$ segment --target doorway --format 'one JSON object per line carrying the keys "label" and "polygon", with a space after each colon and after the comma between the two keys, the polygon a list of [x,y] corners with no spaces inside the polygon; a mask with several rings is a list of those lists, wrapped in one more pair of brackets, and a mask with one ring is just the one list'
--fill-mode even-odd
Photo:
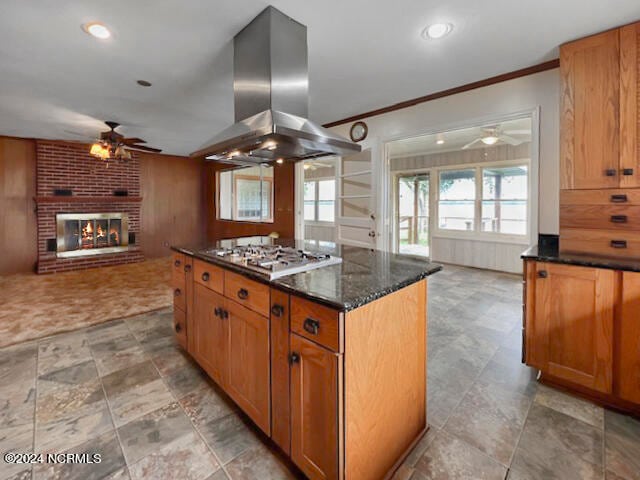
{"label": "doorway", "polygon": [[406,174],[397,174],[395,187],[396,195],[395,201],[396,209],[395,221],[396,243],[399,253],[429,257],[430,233],[429,225],[430,221],[429,213],[430,177],[429,173],[408,173]]}

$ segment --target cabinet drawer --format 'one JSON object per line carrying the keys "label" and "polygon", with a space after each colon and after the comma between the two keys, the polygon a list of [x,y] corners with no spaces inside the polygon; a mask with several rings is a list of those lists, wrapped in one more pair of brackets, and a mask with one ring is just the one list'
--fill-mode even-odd
{"label": "cabinet drawer", "polygon": [[187,347],[187,334],[186,329],[187,327],[185,310],[178,308],[174,305],[174,331],[178,342],[185,350]]}
{"label": "cabinet drawer", "polygon": [[222,269],[208,263],[198,260],[194,260],[193,270],[194,272],[194,281],[206,287],[219,293],[223,293],[224,274]]}
{"label": "cabinet drawer", "polygon": [[343,340],[342,315],[337,311],[328,307],[297,297],[291,296],[291,330],[296,333],[336,352],[342,352],[344,344]]}
{"label": "cabinet drawer", "polygon": [[640,230],[640,205],[561,205],[560,210],[560,225],[564,228],[599,229],[624,230]]}
{"label": "cabinet drawer", "polygon": [[625,231],[568,228],[560,230],[560,251],[564,252],[585,254],[600,255],[611,257],[632,258],[640,258],[640,233]]}
{"label": "cabinet drawer", "polygon": [[224,295],[228,298],[266,317],[269,317],[270,305],[270,290],[269,286],[249,279],[241,275],[226,271],[224,285]]}
{"label": "cabinet drawer", "polygon": [[588,189],[584,190],[560,190],[560,206],[573,205],[633,205],[640,206],[640,189]]}
{"label": "cabinet drawer", "polygon": [[186,261],[186,257],[183,253],[174,252],[172,255],[172,271],[175,275],[179,273],[184,274],[185,271],[184,268]]}

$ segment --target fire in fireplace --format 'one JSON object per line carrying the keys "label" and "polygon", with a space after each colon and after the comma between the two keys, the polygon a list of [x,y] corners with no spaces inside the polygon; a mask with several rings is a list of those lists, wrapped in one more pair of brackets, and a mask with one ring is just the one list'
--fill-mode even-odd
{"label": "fire in fireplace", "polygon": [[57,230],[57,257],[70,257],[120,252],[128,250],[128,215],[124,213],[112,213],[78,214],[56,214]]}

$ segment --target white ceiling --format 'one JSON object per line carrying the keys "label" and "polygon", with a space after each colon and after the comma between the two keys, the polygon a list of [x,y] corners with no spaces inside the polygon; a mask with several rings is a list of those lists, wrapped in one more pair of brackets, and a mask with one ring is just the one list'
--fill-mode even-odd
{"label": "white ceiling", "polygon": [[[0,5],[0,134],[7,135],[75,140],[94,137],[103,128],[99,120],[116,120],[124,125],[120,131],[129,136],[139,136],[168,153],[188,154],[233,121],[232,72],[232,37],[269,3],[261,0],[1,0]],[[497,0],[404,0],[400,1],[340,0],[305,1],[295,0],[271,0],[273,5],[308,27],[310,79],[310,117],[321,124],[419,96],[533,65],[557,57],[558,44],[640,18],[640,3],[636,0],[610,0],[585,4],[584,0],[545,0],[529,1]],[[419,34],[426,25],[440,20],[455,24],[453,34],[439,41],[424,41]],[[96,19],[110,26],[114,36],[106,42],[85,35],[79,25]],[[153,82],[152,88],[140,87],[134,82],[139,78]]]}

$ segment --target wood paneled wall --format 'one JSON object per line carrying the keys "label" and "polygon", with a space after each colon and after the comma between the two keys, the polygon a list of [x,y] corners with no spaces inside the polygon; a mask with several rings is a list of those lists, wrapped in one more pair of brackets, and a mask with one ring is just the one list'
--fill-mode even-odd
{"label": "wood paneled wall", "polygon": [[207,233],[208,240],[212,240],[257,235],[267,235],[272,232],[278,232],[281,238],[294,238],[295,232],[295,164],[288,162],[281,165],[274,164],[274,223],[239,222],[217,219],[216,211],[215,172],[230,167],[226,165],[211,163],[206,163],[207,179],[206,195],[207,201],[207,216],[208,220]]}
{"label": "wood paneled wall", "polygon": [[170,255],[169,245],[191,245],[201,243],[205,238],[207,212],[205,204],[205,186],[206,178],[203,161],[185,157],[146,153],[139,155],[142,203],[141,222],[141,244],[144,255],[148,258]]}
{"label": "wood paneled wall", "polygon": [[37,257],[37,229],[34,197],[36,193],[36,149],[34,140],[8,137],[0,137],[0,275],[33,271]]}

